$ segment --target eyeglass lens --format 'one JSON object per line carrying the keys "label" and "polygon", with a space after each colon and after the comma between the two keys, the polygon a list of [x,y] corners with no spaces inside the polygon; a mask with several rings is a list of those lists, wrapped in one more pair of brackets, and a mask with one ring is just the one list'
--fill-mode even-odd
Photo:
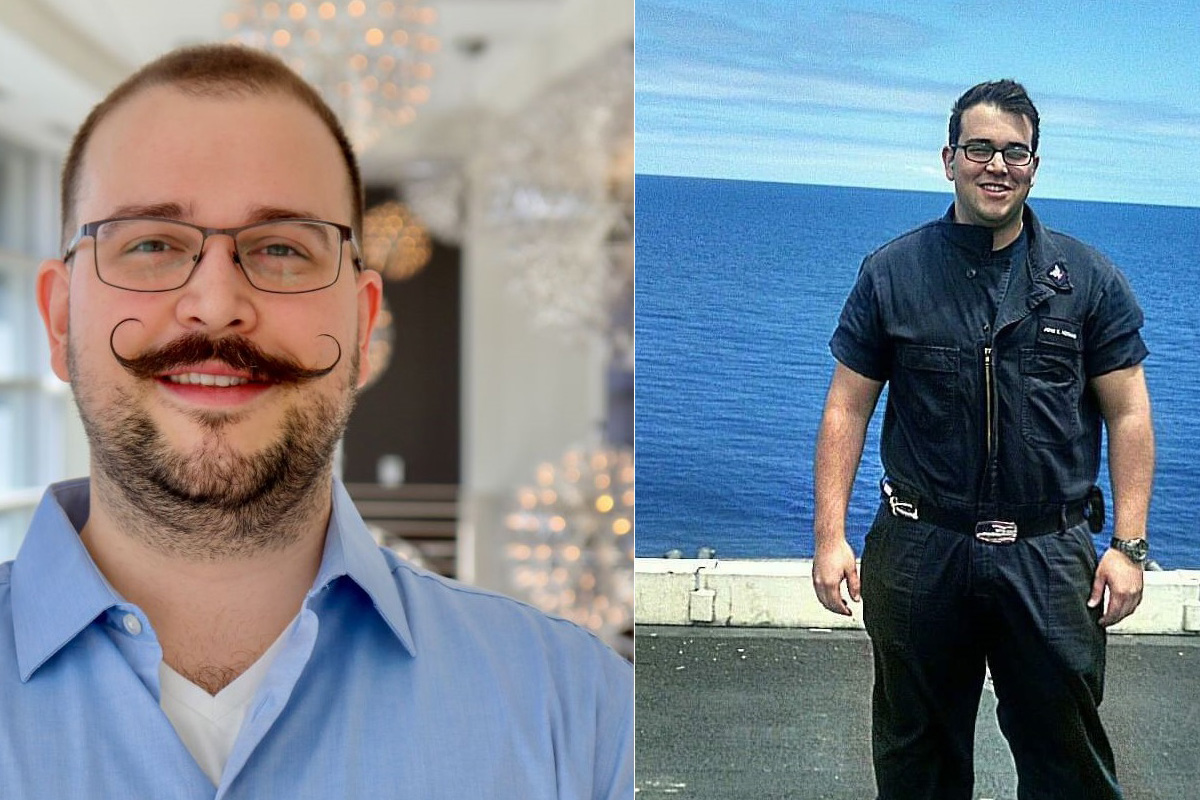
{"label": "eyeglass lens", "polygon": [[[95,233],[96,265],[101,280],[121,288],[144,291],[163,291],[178,288],[186,283],[201,253],[205,238],[202,231],[185,224],[169,220],[108,220]],[[253,226],[240,231],[236,236],[235,249],[247,278],[258,289],[275,292],[301,292],[324,288],[336,280],[340,268],[341,232],[332,224],[294,220],[282,220]]]}
{"label": "eyeglass lens", "polygon": [[960,146],[969,160],[979,163],[986,163],[991,161],[997,151],[1001,152],[1003,160],[1011,166],[1025,166],[1032,162],[1032,153],[1024,147],[1014,145],[1001,149],[994,147],[989,144],[981,142],[974,142]]}

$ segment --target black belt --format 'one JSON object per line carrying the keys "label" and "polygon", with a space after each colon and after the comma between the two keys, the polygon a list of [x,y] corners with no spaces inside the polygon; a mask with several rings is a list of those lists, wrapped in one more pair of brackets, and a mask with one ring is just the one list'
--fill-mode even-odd
{"label": "black belt", "polygon": [[996,544],[1008,544],[1019,538],[1029,538],[1057,532],[1088,521],[1097,533],[1103,526],[1103,499],[1099,489],[1095,487],[1081,500],[1070,502],[1044,513],[1017,515],[1014,519],[998,520],[980,520],[970,511],[938,507],[894,485],[885,476],[880,483],[884,501],[893,516],[927,522],[933,525],[974,537],[984,542]]}

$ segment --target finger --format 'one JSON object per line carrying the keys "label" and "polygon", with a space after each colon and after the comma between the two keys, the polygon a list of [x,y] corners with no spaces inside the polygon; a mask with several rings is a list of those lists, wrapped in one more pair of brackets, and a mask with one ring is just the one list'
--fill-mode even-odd
{"label": "finger", "polygon": [[820,582],[814,581],[814,586],[819,600],[824,607],[832,612],[844,615],[850,615],[850,611],[841,595],[840,586],[840,581],[831,584],[824,581]]}
{"label": "finger", "polygon": [[833,612],[842,615],[849,616],[851,613],[842,596],[839,585],[828,592],[822,598],[822,603],[824,607]]}
{"label": "finger", "polygon": [[847,584],[851,599],[856,602],[861,602],[861,584],[857,569],[852,569],[847,578]]}
{"label": "finger", "polygon": [[1091,594],[1087,602],[1088,608],[1095,608],[1100,605],[1103,598],[1106,581],[1104,574],[1098,570],[1095,576],[1092,586]]}
{"label": "finger", "polygon": [[1133,613],[1141,602],[1141,592],[1131,592],[1133,593],[1110,594],[1109,603],[1105,613],[1100,620],[1100,624],[1105,627],[1116,624]]}
{"label": "finger", "polygon": [[1107,606],[1099,622],[1101,626],[1108,627],[1115,624],[1128,615],[1133,610],[1129,606],[1129,596],[1110,591]]}
{"label": "finger", "polygon": [[1109,602],[1105,612],[1099,620],[1099,624],[1103,627],[1109,627],[1114,625],[1130,613],[1131,610],[1126,610],[1123,604],[1110,596]]}

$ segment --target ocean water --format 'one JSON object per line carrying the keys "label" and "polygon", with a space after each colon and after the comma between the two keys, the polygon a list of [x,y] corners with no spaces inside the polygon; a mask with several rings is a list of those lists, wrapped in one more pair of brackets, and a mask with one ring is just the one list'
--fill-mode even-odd
{"label": "ocean water", "polygon": [[[699,546],[710,546],[727,559],[812,556],[812,463],[820,414],[834,362],[827,344],[863,256],[897,235],[946,211],[953,196],[944,194],[639,175],[637,179],[636,372],[637,554],[655,557],[676,546],[691,556]],[[1145,366],[1154,414],[1158,461],[1149,527],[1153,558],[1167,568],[1200,566],[1200,363],[1200,209],[1036,199],[1029,202],[1046,225],[1092,244],[1113,259],[1129,279],[1147,318],[1142,334],[1151,352]],[[879,476],[878,438],[885,398],[881,399],[870,428],[851,503],[848,534],[857,553],[877,504]],[[1106,467],[1100,481],[1109,496]]]}

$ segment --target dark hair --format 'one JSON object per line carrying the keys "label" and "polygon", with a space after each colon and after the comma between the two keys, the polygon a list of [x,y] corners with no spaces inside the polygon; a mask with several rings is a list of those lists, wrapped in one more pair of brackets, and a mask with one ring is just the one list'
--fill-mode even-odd
{"label": "dark hair", "polygon": [[352,211],[351,223],[357,238],[361,241],[363,206],[363,189],[360,171],[351,145],[337,117],[315,90],[277,57],[245,46],[233,44],[207,44],[177,49],[144,66],[120,84],[93,108],[76,133],[64,164],[61,183],[62,237],[64,244],[73,234],[75,204],[86,147],[97,126],[119,106],[140,91],[156,86],[170,86],[195,96],[228,96],[264,94],[276,91],[295,98],[316,113],[336,140],[342,154],[350,184]]}
{"label": "dark hair", "polygon": [[1032,123],[1032,140],[1030,144],[1032,152],[1037,152],[1039,136],[1039,114],[1023,86],[1016,81],[1005,79],[997,81],[981,83],[969,89],[959,97],[952,108],[949,124],[949,145],[956,145],[961,132],[961,119],[966,110],[974,106],[982,104],[991,105],[1005,112],[1024,116]]}

